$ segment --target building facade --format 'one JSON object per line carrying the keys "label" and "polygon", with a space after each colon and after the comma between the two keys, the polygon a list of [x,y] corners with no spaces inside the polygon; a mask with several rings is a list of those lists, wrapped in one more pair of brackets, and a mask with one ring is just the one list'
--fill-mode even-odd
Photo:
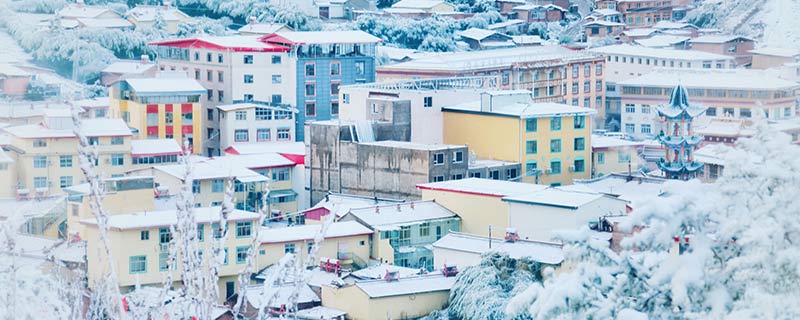
{"label": "building facade", "polygon": [[219,111],[220,143],[220,148],[224,150],[233,145],[237,144],[283,142],[294,141],[295,131],[293,108],[286,106],[281,107],[268,104],[246,103],[216,106]]}

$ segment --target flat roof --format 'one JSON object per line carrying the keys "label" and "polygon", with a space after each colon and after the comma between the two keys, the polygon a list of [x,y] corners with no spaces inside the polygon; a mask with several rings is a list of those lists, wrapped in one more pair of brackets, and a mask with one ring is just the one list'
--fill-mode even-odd
{"label": "flat roof", "polygon": [[[215,161],[211,159],[205,159],[192,157],[192,176],[194,180],[200,180],[234,178],[242,182],[265,182],[270,179],[258,173],[232,161]],[[182,180],[185,170],[185,165],[181,164],[171,164],[169,165],[161,165],[153,166],[153,170],[160,171]]]}
{"label": "flat roof", "polygon": [[397,281],[376,280],[358,281],[354,284],[371,298],[380,298],[396,296],[409,295],[431,292],[448,291],[454,286],[456,277],[446,277],[440,274],[433,274],[414,277],[401,278]]}
{"label": "flat roof", "polygon": [[[85,136],[92,137],[115,136],[131,136],[132,132],[125,122],[121,119],[115,118],[93,118],[91,119],[81,119],[81,131]],[[43,124],[35,124],[33,125],[12,126],[1,129],[19,138],[29,139],[42,138],[77,138],[72,128],[68,129],[52,129]]]}
{"label": "flat roof", "polygon": [[669,180],[655,177],[648,177],[634,172],[632,175],[614,173],[593,179],[581,180],[574,180],[575,185],[585,187],[600,193],[616,197],[621,200],[628,201],[632,207],[636,207],[652,200],[663,193],[663,184]]}
{"label": "flat roof", "polygon": [[387,147],[404,149],[408,149],[428,151],[445,150],[459,148],[463,148],[466,146],[460,145],[438,144],[430,144],[418,143],[403,141],[386,140],[384,141],[365,142],[361,142],[358,144],[367,145],[382,146]]}
{"label": "flat roof", "polygon": [[82,4],[73,3],[68,5],[60,10],[57,11],[57,16],[71,18],[94,18],[103,14],[111,10],[101,7],[97,6],[93,6]]}
{"label": "flat roof", "polygon": [[569,115],[591,115],[597,112],[595,109],[551,102],[514,103],[509,105],[494,106],[491,111],[481,111],[481,101],[479,100],[446,107],[442,107],[442,111],[478,113],[480,114],[512,116],[522,118],[538,118]]}
{"label": "flat roof", "polygon": [[481,254],[489,252],[500,252],[508,254],[512,258],[517,259],[524,258],[528,258],[541,263],[552,265],[559,265],[565,258],[562,245],[558,243],[526,240],[521,239],[514,242],[507,242],[503,239],[493,238],[491,240],[492,244],[490,249],[489,244],[490,238],[483,236],[451,231],[443,237],[431,245],[435,248],[440,248],[477,254]]}
{"label": "flat roof", "polygon": [[167,7],[163,6],[138,5],[130,10],[124,15],[127,17],[132,17],[139,21],[154,21],[159,14],[164,21],[180,21],[184,19],[192,19],[188,15],[181,11],[177,8],[172,6]]}
{"label": "flat roof", "polygon": [[[167,227],[177,224],[177,209],[165,210],[146,212],[138,212],[130,214],[121,214],[108,216],[108,225],[109,229],[122,230],[147,229],[159,227]],[[200,207],[192,209],[196,222],[202,224],[219,222],[220,220],[222,207]],[[227,222],[256,220],[260,217],[256,213],[240,210],[234,210],[228,213]],[[80,224],[91,225],[97,225],[96,218],[81,219]]]}
{"label": "flat roof", "polygon": [[733,69],[655,69],[656,71],[637,77],[618,82],[618,85],[664,87],[673,88],[679,83],[688,88],[713,88],[747,90],[769,90],[788,89],[800,87],[799,83],[782,79],[759,70]]}
{"label": "flat roof", "polygon": [[393,230],[399,228],[399,226],[417,224],[433,220],[459,218],[456,214],[443,206],[431,200],[425,201],[414,201],[405,203],[387,204],[382,204],[358,208],[351,208],[348,214],[352,215],[362,222],[375,229],[380,230]]}
{"label": "flat roof", "polygon": [[306,212],[323,208],[334,214],[338,217],[341,217],[348,213],[352,208],[373,207],[376,205],[401,203],[405,200],[393,199],[389,199],[356,195],[333,193],[328,193],[325,197],[312,207],[304,210],[301,212]]}
{"label": "flat roof", "polygon": [[789,48],[767,47],[764,47],[756,49],[750,50],[749,52],[754,54],[763,55],[783,57],[794,57],[800,55],[800,50],[796,49]]}
{"label": "flat roof", "polygon": [[289,28],[285,24],[277,23],[250,23],[238,29],[238,32],[245,32],[261,34],[270,34],[278,31],[283,28]]}
{"label": "flat roof", "polygon": [[123,80],[135,91],[137,95],[149,95],[180,94],[205,94],[207,91],[198,81],[192,78],[132,78]]}
{"label": "flat roof", "polygon": [[285,44],[326,44],[349,43],[378,43],[383,41],[381,39],[363,31],[357,30],[351,30],[347,31],[337,31],[333,32],[327,31],[282,31],[261,37],[261,41],[272,43]]}
{"label": "flat roof", "polygon": [[638,142],[630,141],[613,137],[604,136],[598,135],[591,135],[591,144],[592,148],[605,148],[628,147],[632,147],[643,146],[643,144]]}
{"label": "flat roof", "polygon": [[429,9],[441,4],[446,3],[445,1],[441,0],[401,0],[391,6],[393,8],[410,8],[425,9]]}
{"label": "flat roof", "polygon": [[175,155],[182,154],[182,149],[175,139],[135,139],[131,141],[131,156],[144,156],[167,155]]}
{"label": "flat roof", "polygon": [[623,55],[649,57],[663,59],[690,60],[694,61],[699,60],[733,60],[734,57],[693,50],[682,50],[644,47],[625,44],[619,44],[589,49],[589,51],[606,55]]}
{"label": "flat roof", "polygon": [[140,60],[121,60],[114,62],[101,71],[107,73],[132,74],[140,74],[146,72],[151,69],[156,67],[155,63],[150,61],[144,62]]}
{"label": "flat roof", "polygon": [[704,146],[696,150],[693,154],[695,160],[704,163],[725,166],[726,162],[725,159],[728,153],[733,150],[733,148],[724,144],[720,143],[713,143]]}
{"label": "flat roof", "polygon": [[150,45],[175,47],[180,48],[200,48],[218,50],[230,50],[238,52],[286,52],[290,48],[283,46],[261,41],[262,35],[235,35],[231,36],[208,36],[160,41],[150,43]]}
{"label": "flat roof", "polygon": [[438,182],[420,184],[416,185],[418,189],[427,190],[441,191],[498,197],[498,198],[512,195],[539,191],[547,188],[547,186],[527,183],[498,180],[475,178],[466,178],[468,179],[453,180]]}
{"label": "flat roof", "polygon": [[134,26],[127,20],[123,18],[80,18],[76,20],[81,24],[82,24],[88,28],[129,28]]}
{"label": "flat roof", "polygon": [[754,41],[751,39],[746,37],[734,35],[704,35],[696,38],[691,39],[690,42],[695,43],[710,43],[719,44],[728,42],[733,41],[738,39],[742,39],[750,41]]}
{"label": "flat roof", "polygon": [[[269,243],[281,243],[314,240],[320,232],[322,225],[318,224],[303,225],[275,228],[262,228],[259,234],[259,240],[262,244]],[[334,222],[329,225],[324,235],[324,239],[333,238],[366,235],[370,235],[375,232],[355,221],[346,221],[344,222]]]}
{"label": "flat roof", "polygon": [[590,203],[604,197],[601,193],[576,191],[567,187],[550,187],[536,192],[508,196],[501,199],[504,201],[529,204],[557,207],[576,210],[582,206]]}

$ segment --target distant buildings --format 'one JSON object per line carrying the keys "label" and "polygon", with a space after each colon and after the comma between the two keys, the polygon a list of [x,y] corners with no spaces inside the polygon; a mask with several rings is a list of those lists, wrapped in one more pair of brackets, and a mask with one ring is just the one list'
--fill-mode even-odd
{"label": "distant buildings", "polygon": [[22,98],[28,91],[28,87],[33,77],[33,74],[15,66],[8,64],[0,64],[0,96],[13,97]]}
{"label": "distant buildings", "polygon": [[172,34],[177,33],[180,23],[188,23],[194,21],[194,19],[182,11],[175,7],[171,6],[170,1],[164,1],[163,6],[156,6],[138,5],[130,10],[125,14],[125,18],[137,28],[152,28],[161,25],[167,32]]}
{"label": "distant buildings", "polygon": [[594,53],[604,55],[607,65],[606,80],[610,82],[618,82],[649,73],[656,67],[678,69],[730,69],[734,67],[734,58],[729,56],[699,51],[650,48],[625,44],[621,44],[588,49]]}
{"label": "distant buildings", "polygon": [[624,21],[628,27],[646,27],[651,26],[661,21],[671,21],[673,13],[672,1],[658,0],[602,0],[597,2],[598,9],[606,9],[617,10],[622,14]]}
{"label": "distant buildings", "polygon": [[292,107],[267,104],[262,105],[251,102],[244,102],[230,105],[220,105],[216,107],[219,111],[220,147],[223,150],[235,144],[284,142],[294,141],[295,133],[294,113]]}
{"label": "distant buildings", "polygon": [[[370,257],[370,238],[372,234],[372,230],[354,221],[336,222],[330,224],[318,249],[317,255],[313,261],[313,265],[318,265],[322,262],[331,262],[343,268],[353,268],[358,269],[366,267]],[[321,229],[322,225],[301,225],[264,229],[259,238],[260,248],[265,254],[259,254],[259,266],[267,266],[275,264],[286,254],[295,254],[301,262],[306,260]]]}
{"label": "distant buildings", "polygon": [[750,50],[753,56],[751,68],[756,69],[766,69],[780,67],[786,64],[795,63],[800,61],[800,50],[784,48],[770,47],[764,47],[758,49]]}
{"label": "distant buildings", "polygon": [[754,40],[745,37],[732,35],[704,35],[690,40],[692,50],[700,51],[730,56],[734,56],[736,65],[741,66],[746,66],[751,64],[753,55],[751,52],[755,44]]}
{"label": "distant buildings", "polygon": [[620,173],[624,172],[628,173],[638,171],[639,167],[639,158],[637,150],[641,148],[642,144],[617,138],[595,135],[593,135],[591,140],[592,148],[592,178],[599,177],[613,173]]}
{"label": "distant buildings", "polygon": [[110,86],[115,82],[127,78],[151,78],[155,77],[158,70],[156,63],[150,61],[148,55],[143,55],[140,60],[123,60],[117,61],[109,65],[101,71],[101,83],[106,86]]}
{"label": "distant buildings", "polygon": [[[438,269],[447,266],[456,266],[462,270],[468,267],[480,265],[484,253],[495,252],[508,254],[511,259],[529,259],[547,266],[558,267],[564,260],[564,255],[562,244],[558,243],[510,238],[506,239],[497,237],[491,238],[481,235],[476,235],[458,232],[450,232],[432,245],[435,265]],[[513,236],[513,227],[507,231],[509,236]]]}

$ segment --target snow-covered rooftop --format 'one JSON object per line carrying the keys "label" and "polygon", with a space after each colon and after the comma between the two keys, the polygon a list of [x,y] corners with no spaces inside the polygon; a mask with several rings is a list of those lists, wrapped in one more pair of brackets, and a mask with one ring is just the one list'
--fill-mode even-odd
{"label": "snow-covered rooftop", "polygon": [[624,26],[625,24],[617,22],[608,21],[604,20],[595,20],[597,21],[590,22],[585,24],[585,26],[597,25],[602,26],[610,27],[619,26]]}
{"label": "snow-covered rooftop", "polygon": [[597,178],[585,180],[574,180],[575,185],[579,185],[588,188],[597,192],[613,196],[626,201],[630,202],[632,207],[635,207],[653,199],[663,193],[663,184],[668,180],[661,178],[647,177],[640,175],[629,176],[626,174],[619,174],[614,173]]}
{"label": "snow-covered rooftop", "polygon": [[517,182],[486,179],[472,178],[467,179],[453,180],[421,184],[417,184],[417,188],[424,190],[429,190],[444,191],[488,196],[499,197],[538,191],[545,189],[548,186],[541,185]]}
{"label": "snow-covered rooftop", "polygon": [[733,150],[731,147],[721,143],[713,143],[704,146],[697,150],[693,154],[695,160],[704,163],[712,164],[716,165],[725,166],[725,158],[730,151]]}
{"label": "snow-covered rooftop", "polygon": [[511,26],[524,24],[527,23],[523,20],[519,19],[509,19],[509,20],[488,25],[488,29],[492,30],[497,29],[505,28]]}
{"label": "snow-covered rooftop", "polygon": [[[322,225],[316,224],[314,225],[304,225],[276,228],[263,228],[259,235],[261,243],[280,243],[302,241],[314,240],[319,232]],[[347,221],[345,222],[334,222],[329,225],[324,236],[325,239],[364,235],[368,235],[373,233],[373,231],[359,223],[354,221]]]}
{"label": "snow-covered rooftop", "polygon": [[478,254],[482,254],[488,252],[502,252],[507,254],[512,258],[516,259],[523,258],[529,258],[535,261],[546,264],[555,265],[560,264],[564,259],[564,253],[561,244],[548,242],[525,240],[520,239],[514,242],[507,242],[502,239],[493,238],[491,248],[489,246],[490,237],[488,237],[452,231],[431,245],[435,248],[441,248]]}
{"label": "snow-covered rooftop", "polygon": [[534,4],[525,4],[527,5],[516,6],[511,9],[516,10],[523,10],[528,11],[540,9],[549,10],[553,10],[566,11],[565,9],[559,6],[551,4],[542,5]]}
{"label": "snow-covered rooftop", "polygon": [[420,273],[420,269],[408,268],[404,267],[395,265],[387,264],[381,264],[379,265],[371,266],[351,273],[352,276],[362,280],[375,279],[380,279],[384,278],[387,272],[398,272],[398,277],[403,278],[415,276]]}
{"label": "snow-covered rooftop", "polygon": [[759,70],[732,69],[656,69],[656,71],[637,77],[618,82],[619,85],[629,85],[674,88],[676,84],[681,83],[685,88],[729,89],[752,90],[773,90],[797,88],[799,83],[782,79],[768,74]]}
{"label": "snow-covered rooftop", "polygon": [[402,0],[395,3],[390,7],[395,8],[400,8],[421,9],[431,9],[436,6],[440,5],[447,2],[441,0]]}
{"label": "snow-covered rooftop", "polygon": [[344,318],[347,312],[337,309],[321,306],[296,311],[296,316],[301,319],[313,320],[322,319],[337,319]]}
{"label": "snow-covered rooftop", "polygon": [[134,25],[127,20],[122,18],[80,18],[76,20],[82,25],[88,28],[130,28]]}
{"label": "snow-covered rooftop", "polygon": [[371,298],[380,298],[396,296],[409,295],[431,292],[444,291],[448,291],[453,287],[456,277],[446,277],[440,274],[435,274],[431,275],[426,275],[415,277],[402,278],[397,281],[375,280],[361,281],[357,281],[355,285]]}
{"label": "snow-covered rooftop", "polygon": [[338,31],[334,32],[324,31],[305,31],[301,32],[295,31],[282,31],[262,37],[263,41],[271,42],[293,44],[332,44],[343,43],[347,44],[352,43],[378,43],[383,40],[363,31],[357,30],[352,30],[348,31]]}
{"label": "snow-covered rooftop", "polygon": [[152,62],[143,62],[140,60],[121,60],[113,63],[108,66],[101,71],[105,73],[126,74],[141,74],[146,72],[151,69],[156,67],[156,64]]}
{"label": "snow-covered rooftop", "polygon": [[[89,137],[114,136],[131,136],[132,132],[122,119],[114,118],[94,118],[92,119],[85,119],[81,120],[81,130],[83,134]],[[3,128],[6,132],[17,137],[25,139],[46,138],[74,138],[76,137],[72,129],[51,129],[42,124],[14,126]]]}
{"label": "snow-covered rooftop", "polygon": [[11,76],[17,76],[22,77],[27,76],[31,76],[32,74],[20,68],[13,65],[4,63],[0,63],[0,75]]}
{"label": "snow-covered rooftop", "polygon": [[661,31],[657,29],[649,28],[637,28],[633,29],[630,29],[623,32],[623,34],[632,37],[637,37],[648,36],[655,33],[661,33]]}
{"label": "snow-covered rooftop", "polygon": [[79,100],[73,101],[69,103],[71,104],[85,109],[100,108],[107,108],[110,106],[108,97],[95,97],[95,98]]}
{"label": "snow-covered rooftop", "polygon": [[[320,302],[320,298],[316,294],[308,285],[300,285],[299,288],[295,284],[273,285],[263,284],[252,285],[245,288],[246,292],[245,296],[249,304],[255,308],[264,308],[268,307],[275,308],[279,308],[283,305],[287,306],[292,305],[291,295],[296,294],[294,302],[301,304]],[[268,306],[265,305],[271,301],[273,302]]]}
{"label": "snow-covered rooftop", "polygon": [[400,203],[405,202],[402,200],[390,199],[344,194],[330,193],[325,196],[325,198],[310,208],[303,211],[309,211],[324,208],[329,212],[335,214],[337,218],[346,215],[352,208],[360,208],[386,204]]}
{"label": "snow-covered rooftop", "polygon": [[524,47],[449,53],[442,53],[405,62],[379,67],[379,70],[395,71],[408,70],[439,71],[449,71],[453,72],[474,71],[502,67],[509,67],[516,63],[554,61],[565,62],[592,59],[598,55],[584,51],[573,51],[560,46],[551,45],[547,46]]}
{"label": "snow-covered rooftop", "polygon": [[480,41],[493,35],[499,34],[497,32],[490,30],[478,28],[469,28],[469,29],[456,33],[461,37],[475,40]]}
{"label": "snow-covered rooftop", "polygon": [[136,156],[171,155],[177,155],[182,153],[182,149],[175,139],[135,139],[131,141],[131,155]]}
{"label": "snow-covered rooftop", "polygon": [[431,200],[425,201],[414,201],[406,203],[388,204],[351,209],[348,214],[353,216],[359,221],[377,230],[392,230],[396,229],[400,226],[416,224],[437,220],[459,218],[456,214],[443,206]]}
{"label": "snow-covered rooftop", "polygon": [[635,42],[642,46],[646,47],[659,48],[669,47],[686,41],[692,39],[688,36],[672,35],[666,35],[657,35],[649,38],[639,39],[635,40]]}
{"label": "snow-covered rooftop", "polygon": [[[243,165],[234,161],[197,158],[192,158],[194,162],[192,165],[192,175],[193,179],[198,180],[233,178],[241,182],[247,183],[252,182],[265,182],[270,179],[254,171],[249,169]],[[177,178],[182,179],[185,170],[185,166],[181,164],[173,164],[169,165],[162,165],[154,166],[153,170],[164,172]]]}
{"label": "snow-covered rooftop", "polygon": [[206,93],[206,89],[196,80],[192,78],[133,78],[124,80],[139,96],[148,95],[192,94],[202,94]]}
{"label": "snow-covered rooftop", "polygon": [[277,153],[264,153],[260,154],[236,155],[230,155],[212,158],[209,162],[216,164],[219,163],[224,167],[239,166],[253,170],[271,168],[294,166],[295,162]]}
{"label": "snow-covered rooftop", "polygon": [[698,28],[694,25],[689,23],[681,22],[676,22],[664,20],[657,22],[653,27],[653,28],[658,29],[678,29],[691,28],[696,29]]}
{"label": "snow-covered rooftop", "polygon": [[606,55],[622,55],[648,57],[662,59],[687,60],[695,61],[700,60],[704,61],[709,60],[732,60],[734,57],[693,50],[681,50],[657,48],[651,48],[626,44],[619,44],[589,49],[589,51]]}
{"label": "snow-covered rooftop", "polygon": [[707,43],[718,44],[730,42],[739,39],[745,40],[752,41],[751,39],[741,36],[733,35],[705,35],[695,38],[691,39],[691,43]]}
{"label": "snow-covered rooftop", "polygon": [[485,111],[481,111],[481,100],[477,100],[456,105],[442,108],[442,111],[463,111],[477,113],[492,114],[510,116],[524,118],[538,118],[571,115],[591,115],[596,113],[596,109],[551,102],[538,102],[516,103],[506,105],[492,106],[491,110]]}
{"label": "snow-covered rooftop", "polygon": [[164,21],[182,21],[189,18],[189,16],[175,7],[138,5],[131,9],[126,13],[126,17],[130,17],[138,21],[154,21],[159,14],[160,14]]}
{"label": "snow-covered rooftop", "polygon": [[491,167],[504,166],[508,165],[519,164],[516,162],[511,162],[502,160],[490,159],[470,159],[469,164],[469,169],[484,168]]}
{"label": "snow-covered rooftop", "polygon": [[409,149],[416,150],[429,151],[446,150],[456,148],[460,148],[464,147],[460,145],[438,144],[431,144],[417,143],[404,141],[384,140],[385,141],[365,142],[361,142],[361,144],[368,145],[388,147],[392,148]]}
{"label": "snow-covered rooftop", "polygon": [[238,154],[242,155],[249,154],[257,154],[274,152],[284,154],[305,155],[305,146],[303,142],[276,142],[274,143],[261,143],[239,144],[234,144],[224,150],[227,154]]}
{"label": "snow-covered rooftop", "polygon": [[590,192],[577,191],[568,187],[549,187],[542,190],[530,193],[520,194],[508,196],[501,199],[504,201],[519,203],[557,207],[575,210],[583,206],[604,197],[599,193],[588,191]]}
{"label": "snow-covered rooftop", "polygon": [[86,6],[88,5],[73,3],[75,4],[70,4],[58,11],[56,15],[63,18],[95,18],[108,12],[111,10],[102,7],[96,6]]}
{"label": "snow-covered rooftop", "polygon": [[791,48],[767,47],[763,47],[756,49],[750,50],[751,53],[760,55],[764,55],[782,57],[796,57],[800,54],[800,50]]}
{"label": "snow-covered rooftop", "polygon": [[597,9],[591,12],[592,15],[606,16],[615,15],[619,15],[621,14],[619,11],[611,9],[604,8],[602,9]]}
{"label": "snow-covered rooftop", "polygon": [[534,44],[540,44],[544,42],[544,41],[541,37],[534,35],[521,35],[519,36],[512,36],[512,41],[517,44],[519,45]]}
{"label": "snow-covered rooftop", "polygon": [[182,48],[196,48],[219,49],[229,49],[235,51],[258,52],[278,52],[287,51],[290,49],[284,46],[268,43],[261,41],[263,35],[233,35],[231,36],[202,36],[193,38],[189,38],[161,41],[150,43],[151,45],[177,47]]}
{"label": "snow-covered rooftop", "polygon": [[753,136],[756,132],[754,129],[749,127],[747,120],[739,118],[732,118],[724,117],[722,118],[711,118],[706,124],[697,126],[695,132],[704,136],[726,136],[730,137]]}
{"label": "snow-covered rooftop", "polygon": [[[170,210],[166,210],[146,212],[140,212],[129,214],[110,215],[108,218],[108,225],[110,229],[121,230],[147,229],[161,227],[168,227],[177,224],[177,212],[174,208]],[[220,207],[199,207],[192,208],[195,219],[198,224],[206,224],[219,222],[222,208]],[[256,220],[259,216],[255,213],[241,210],[234,210],[228,214],[227,222]],[[80,223],[93,226],[97,224],[95,217],[80,220]]]}
{"label": "snow-covered rooftop", "polygon": [[613,148],[632,147],[642,146],[642,144],[640,143],[612,137],[597,135],[592,135],[591,140],[591,145],[593,149],[609,148]]}
{"label": "snow-covered rooftop", "polygon": [[13,163],[14,161],[1,147],[0,150],[0,163]]}
{"label": "snow-covered rooftop", "polygon": [[289,28],[285,24],[275,23],[254,23],[256,24],[251,23],[244,26],[239,29],[238,28],[238,32],[243,33],[260,34],[265,35],[274,33],[284,28]]}

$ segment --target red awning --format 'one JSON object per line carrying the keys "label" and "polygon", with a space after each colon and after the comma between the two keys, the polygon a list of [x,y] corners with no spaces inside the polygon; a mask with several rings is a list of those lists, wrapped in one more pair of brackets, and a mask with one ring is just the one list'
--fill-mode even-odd
{"label": "red awning", "polygon": [[[297,165],[304,165],[304,155],[293,154],[279,153],[282,156],[293,162]],[[227,148],[226,151],[227,153]]]}

